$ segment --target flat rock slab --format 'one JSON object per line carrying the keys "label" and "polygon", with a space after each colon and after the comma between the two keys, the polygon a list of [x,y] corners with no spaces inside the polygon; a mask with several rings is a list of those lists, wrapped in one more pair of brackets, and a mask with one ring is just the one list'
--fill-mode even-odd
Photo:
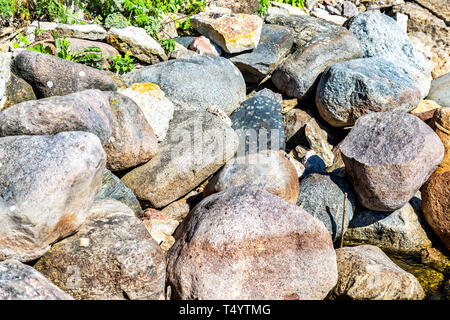
{"label": "flat rock slab", "polygon": [[193,27],[201,34],[212,40],[222,48],[226,53],[236,53],[252,49],[258,46],[260,38],[263,21],[258,15],[236,14],[204,13],[200,13],[191,17],[190,19]]}
{"label": "flat rock slab", "polygon": [[376,246],[387,252],[398,255],[414,255],[418,254],[425,248],[431,247],[432,244],[426,233],[422,224],[423,217],[420,212],[416,211],[409,203],[401,208],[392,212],[380,212],[363,209],[356,212],[345,233],[345,244],[350,246],[368,244]]}
{"label": "flat rock slab", "polygon": [[170,124],[167,139],[160,144],[158,155],[145,164],[132,170],[122,177],[122,181],[134,192],[138,199],[148,201],[153,208],[161,208],[178,199],[188,193],[223,166],[230,158],[234,156],[238,147],[238,138],[234,130],[219,118],[208,112],[199,112],[177,111]]}
{"label": "flat rock slab", "polygon": [[246,82],[253,83],[258,83],[278,67],[278,66],[289,53],[293,45],[294,39],[294,31],[290,28],[277,25],[263,25],[260,40],[258,46],[250,52],[242,53],[232,57],[230,59],[239,69],[243,75]]}
{"label": "flat rock slab", "polygon": [[57,243],[36,263],[35,268],[43,274],[59,287],[70,294],[78,300],[163,300],[165,288],[165,270],[166,266],[163,252],[147,230],[145,226],[134,214],[132,210],[120,202],[110,199],[95,202],[86,221],[77,233]]}
{"label": "flat rock slab", "polygon": [[423,290],[417,279],[411,274],[401,269],[384,254],[382,250],[374,246],[368,245],[361,245],[363,246],[341,248],[336,250],[339,276],[337,286],[332,290],[332,295],[336,297],[343,297],[355,300],[421,300],[424,296]]}
{"label": "flat rock slab", "polygon": [[36,270],[27,265],[23,264],[16,260],[7,260],[0,263],[0,300],[73,300],[73,298],[62,290],[57,287]]}
{"label": "flat rock slab", "polygon": [[426,97],[430,87],[432,66],[430,61],[425,58],[412,44],[407,35],[396,21],[383,13],[370,11],[358,14],[346,21],[345,25],[355,36],[361,42],[364,52],[362,57],[373,57],[380,56],[392,62],[401,68],[415,80],[422,94],[422,98]]}
{"label": "flat rock slab", "polygon": [[192,56],[194,57],[181,58],[136,70],[131,72],[123,77],[129,86],[135,83],[143,83],[148,82],[158,85],[164,92],[167,98],[172,101],[175,106],[176,110],[186,110],[190,111],[199,110],[206,110],[207,107],[215,106],[219,107],[229,115],[245,100],[246,90],[245,82],[239,70],[231,62],[224,58],[218,57]]}
{"label": "flat rock slab", "polygon": [[295,32],[297,48],[295,52],[280,66],[273,73],[272,80],[279,90],[289,96],[299,98],[308,97],[314,95],[318,79],[320,75],[327,67],[336,63],[362,57],[362,46],[353,34],[344,28],[328,22],[321,19],[308,16],[296,16],[293,17],[274,19],[273,23],[278,23],[292,27]]}
{"label": "flat rock slab", "polygon": [[76,38],[90,40],[102,40],[106,39],[107,33],[105,29],[99,25],[94,24],[76,25],[58,24],[54,30],[60,37]]}
{"label": "flat rock slab", "polygon": [[96,69],[81,64],[66,60],[53,56],[39,53],[34,51],[24,50],[18,54],[14,61],[13,67],[16,74],[25,80],[32,86],[37,97],[42,98],[54,96],[61,96],[80,91],[90,89],[98,89],[104,91],[117,91],[117,86],[113,80],[104,73]]}
{"label": "flat rock slab", "polygon": [[372,57],[336,63],[325,70],[318,85],[315,101],[319,112],[323,119],[333,126],[340,127],[353,125],[356,120],[363,115],[372,112],[390,111],[405,112],[413,110],[419,103],[421,99],[421,92],[415,81],[399,67],[384,58]]}
{"label": "flat rock slab", "polygon": [[233,158],[225,164],[225,165],[207,185],[203,193],[205,196],[237,186],[249,184],[255,185],[288,201],[296,203],[298,194],[298,179],[295,167],[286,157],[279,152],[271,150],[265,150],[258,153],[240,157]]}
{"label": "flat rock slab", "polygon": [[310,300],[323,299],[336,283],[337,276],[336,261],[331,239],[323,223],[295,205],[255,186],[244,185],[211,195],[195,207],[175,233],[176,242],[167,253],[168,269],[168,281],[172,288],[172,295],[178,299],[243,299],[291,299]]}
{"label": "flat rock slab", "polygon": [[435,79],[431,83],[431,87],[427,99],[433,100],[443,107],[450,107],[450,73],[448,73]]}
{"label": "flat rock slab", "polygon": [[113,27],[109,30],[107,36],[107,42],[120,51],[124,53],[131,52],[131,55],[142,61],[152,64],[155,64],[159,62],[168,60],[168,58],[160,44],[154,39],[142,28],[131,26],[121,29]]}
{"label": "flat rock slab", "polygon": [[24,262],[30,261],[40,257],[48,250],[51,243],[75,232],[82,224],[89,213],[89,209],[100,187],[103,173],[106,163],[106,156],[102,148],[100,141],[95,135],[85,132],[65,132],[50,136],[21,136],[0,138],[0,186],[0,219],[2,223],[0,227],[0,260],[11,258]]}
{"label": "flat rock slab", "polygon": [[339,240],[342,234],[342,226],[344,210],[344,203],[345,193],[347,193],[347,199],[345,205],[345,217],[344,228],[346,229],[354,214],[356,198],[352,189],[348,182],[344,179],[335,175],[327,174],[321,174],[313,173],[300,181],[297,204],[307,212],[323,222],[334,241]]}
{"label": "flat rock slab", "polygon": [[240,140],[240,144],[238,154],[240,156],[257,152],[268,149],[276,151],[285,149],[285,141],[284,124],[282,120],[281,109],[281,104],[275,100],[262,95],[258,95],[246,100],[242,104],[230,117],[233,124],[233,129],[237,130]]}
{"label": "flat rock slab", "polygon": [[369,209],[377,211],[392,211],[403,207],[414,195],[425,182],[443,159],[444,148],[439,138],[428,125],[415,116],[406,113],[386,112],[376,112],[364,116],[358,119],[354,126],[341,145],[340,149],[347,173],[352,181],[355,190],[362,205]]}

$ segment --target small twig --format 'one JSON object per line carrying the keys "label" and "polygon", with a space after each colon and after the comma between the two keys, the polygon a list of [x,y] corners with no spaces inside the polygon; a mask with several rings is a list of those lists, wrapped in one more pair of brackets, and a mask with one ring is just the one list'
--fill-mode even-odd
{"label": "small twig", "polygon": [[347,193],[345,193],[344,200],[343,214],[341,230],[341,239],[340,248],[344,247],[343,246],[344,241],[344,237],[345,229],[344,231],[345,225],[346,207]]}

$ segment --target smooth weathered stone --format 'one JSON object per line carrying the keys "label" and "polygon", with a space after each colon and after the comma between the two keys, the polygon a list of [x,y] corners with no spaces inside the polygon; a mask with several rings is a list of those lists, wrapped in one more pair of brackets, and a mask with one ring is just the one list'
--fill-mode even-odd
{"label": "smooth weathered stone", "polygon": [[142,210],[139,202],[136,197],[130,189],[124,185],[122,181],[109,170],[105,169],[103,175],[102,182],[100,190],[95,197],[96,200],[101,199],[109,198],[117,200],[123,203],[133,210],[136,216],[141,216]]}
{"label": "smooth weathered stone", "polygon": [[161,208],[167,205],[188,193],[221,167],[235,154],[238,147],[238,139],[236,133],[218,117],[206,112],[195,112],[179,111],[174,114],[166,139],[160,144],[158,155],[145,164],[132,170],[121,179],[134,193],[138,199],[147,201],[155,208]]}
{"label": "smooth weathered stone", "polygon": [[291,28],[275,25],[263,25],[261,34],[260,41],[257,47],[250,52],[244,53],[234,56],[230,59],[239,69],[247,82],[253,83],[257,83],[263,80],[268,75],[278,67],[278,66],[289,53],[293,45],[294,39],[294,34]]}
{"label": "smooth weathered stone", "polygon": [[166,98],[164,92],[157,85],[150,83],[135,83],[128,88],[119,92],[129,97],[135,101],[145,116],[146,119],[152,128],[157,138],[158,142],[164,141],[168,129],[170,120],[173,118],[174,106],[170,100]]}
{"label": "smooth weathered stone", "polygon": [[344,193],[347,193],[347,198],[345,206],[345,221],[344,228],[346,229],[354,214],[355,206],[355,196],[349,184],[342,178],[335,175],[325,174],[318,174],[314,173],[301,180],[299,187],[299,192],[297,201],[297,205],[304,209],[307,212],[323,222],[334,241],[339,240],[342,234],[342,223],[344,208]]}
{"label": "smooth weathered stone", "polygon": [[274,18],[271,23],[282,24],[293,28],[296,34],[295,39],[298,49],[280,66],[275,70],[272,76],[272,81],[280,91],[291,97],[301,98],[304,96],[312,95],[315,91],[316,84],[320,75],[327,67],[336,63],[362,57],[362,48],[358,40],[354,35],[344,28],[317,18],[306,16],[295,16],[286,18],[280,17]]}
{"label": "smooth weathered stone", "polygon": [[391,211],[403,207],[414,195],[425,182],[443,159],[444,149],[441,141],[428,125],[416,117],[407,113],[384,112],[376,112],[364,116],[358,119],[350,132],[344,140],[340,148],[347,173],[351,179],[352,183],[360,201],[364,207],[377,211]]}
{"label": "smooth weathered stone", "polygon": [[227,162],[214,178],[210,180],[203,193],[205,196],[237,186],[249,184],[255,185],[288,201],[296,203],[298,195],[298,179],[294,165],[283,155],[279,151],[265,150],[254,154],[233,158]]}
{"label": "smooth weathered stone", "polygon": [[191,50],[189,50],[179,43],[177,42],[175,42],[175,49],[168,54],[169,59],[173,59],[186,58],[193,56],[198,55],[197,53]]}
{"label": "smooth weathered stone", "polygon": [[220,56],[222,52],[222,51],[219,46],[218,46],[213,42],[209,39],[203,36],[199,36],[194,39],[189,46],[189,50],[190,49],[203,56]]}
{"label": "smooth weathered stone", "polygon": [[204,110],[208,107],[213,106],[218,106],[229,115],[245,100],[245,93],[246,89],[244,80],[241,73],[231,62],[224,58],[218,57],[193,56],[188,58],[181,58],[136,70],[129,73],[124,77],[128,85],[135,83],[150,82],[158,85],[164,92],[167,98],[174,103],[176,110]]}
{"label": "smooth weathered stone", "polygon": [[64,96],[56,96],[43,99],[25,102],[12,106],[0,113],[0,136],[17,135],[49,135],[64,131],[86,131],[96,134],[100,139],[108,157],[108,167],[112,170],[122,170],[148,161],[157,153],[157,141],[152,129],[146,120],[144,115],[137,105],[128,97],[116,92],[104,92],[97,90],[88,90]]}
{"label": "smooth weathered stone", "polygon": [[450,72],[432,81],[430,91],[427,98],[436,102],[440,105],[444,107],[450,107]]}
{"label": "smooth weathered stone", "polygon": [[342,127],[354,124],[359,117],[372,112],[382,112],[386,111],[407,112],[415,108],[419,103],[421,99],[420,89],[414,80],[393,63],[383,58],[373,57],[348,61],[335,64],[325,70],[318,84],[315,101],[321,117],[331,125],[337,127]]}
{"label": "smooth weathered stone", "polygon": [[29,266],[21,263],[16,260],[7,260],[0,263],[0,300],[73,300],[72,297],[57,287],[36,270]]}
{"label": "smooth weathered stone", "polygon": [[408,37],[396,21],[383,13],[375,12],[363,12],[349,19],[344,25],[360,40],[364,52],[362,57],[382,57],[390,61],[398,67],[402,68],[413,80],[417,82],[417,86],[420,90],[423,98],[427,95],[430,87],[432,66],[430,61],[425,58],[412,44]]}
{"label": "smooth weathered stone", "polygon": [[212,40],[223,49],[226,53],[236,53],[252,49],[258,46],[260,38],[263,21],[258,15],[236,14],[229,14],[229,15],[214,13],[201,13],[190,17],[192,26],[201,34]]}
{"label": "smooth weathered stone", "polygon": [[38,98],[42,98],[54,96],[61,96],[80,91],[90,89],[98,89],[104,91],[113,91],[117,90],[117,86],[112,79],[102,72],[96,69],[81,64],[66,60],[53,56],[39,53],[34,51],[24,50],[18,54],[14,61],[14,65],[15,72],[32,86]]}
{"label": "smooth weathered stone", "polygon": [[347,18],[352,17],[358,14],[358,9],[355,4],[350,1],[344,1],[342,4],[342,15]]}
{"label": "smooth weathered stone", "polygon": [[165,214],[158,210],[149,208],[144,211],[143,216],[143,221],[147,229],[150,233],[152,237],[160,246],[162,250],[167,251],[169,250],[171,246],[175,243],[175,239],[172,235],[175,231],[178,226],[179,226],[179,222],[175,219],[168,218]]}
{"label": "smooth weathered stone", "polygon": [[385,255],[382,250],[374,246],[368,245],[361,245],[363,246],[341,248],[336,250],[339,277],[337,285],[332,291],[331,296],[356,300],[423,300],[424,294],[422,287],[414,276],[400,268]]}
{"label": "smooth weathered stone", "polygon": [[155,64],[159,62],[168,60],[168,58],[160,44],[154,39],[142,28],[131,26],[121,29],[113,27],[109,30],[107,36],[107,42],[120,51],[125,53],[131,51],[131,55],[142,61],[152,64]]}
{"label": "smooth weathered stone", "polygon": [[421,223],[420,212],[415,211],[409,203],[401,208],[392,212],[380,212],[363,209],[356,212],[351,220],[348,228],[345,233],[345,244],[351,246],[364,244],[368,244],[376,246],[387,252],[400,255],[414,255],[420,253],[424,248],[431,247],[432,244],[425,231]]}
{"label": "smooth weathered stone", "polygon": [[306,138],[309,144],[311,149],[324,160],[325,167],[330,167],[333,163],[334,159],[334,155],[332,149],[334,148],[328,142],[328,133],[319,126],[314,118],[311,118],[306,124],[304,128]]}
{"label": "smooth weathered stone", "polygon": [[247,185],[232,188],[205,198],[189,215],[175,233],[176,242],[168,252],[168,281],[172,288],[172,295],[179,299],[242,299],[291,299],[310,300],[323,299],[336,283],[337,275],[335,255],[330,236],[322,223],[299,207],[255,186]]}
{"label": "smooth weathered stone", "polygon": [[105,29],[98,25],[94,24],[76,25],[59,24],[55,27],[54,31],[61,37],[75,38],[91,40],[102,40],[106,39],[107,34]]}
{"label": "smooth weathered stone", "polygon": [[311,16],[322,19],[329,22],[342,26],[346,21],[347,20],[346,18],[339,15],[335,15],[331,14],[326,10],[321,8],[314,8],[311,12]]}
{"label": "smooth weathered stone", "polygon": [[75,232],[82,224],[86,218],[93,200],[101,185],[102,174],[106,163],[106,157],[99,140],[94,134],[83,132],[65,132],[50,136],[21,136],[0,138],[0,162],[2,170],[0,170],[0,219],[2,223],[0,227],[0,260],[12,258],[25,262],[33,260],[43,255],[49,248],[50,244]]}
{"label": "smooth weathered stone", "polygon": [[164,300],[165,270],[166,266],[163,252],[147,230],[145,226],[134,214],[132,210],[120,202],[112,199],[107,199],[95,202],[86,221],[77,233],[57,243],[36,263],[35,268],[43,274],[59,287],[73,296],[76,300],[129,300]]}

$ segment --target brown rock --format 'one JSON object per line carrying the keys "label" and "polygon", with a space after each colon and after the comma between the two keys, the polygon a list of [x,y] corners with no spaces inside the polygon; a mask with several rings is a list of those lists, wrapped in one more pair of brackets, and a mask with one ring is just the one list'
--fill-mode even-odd
{"label": "brown rock", "polygon": [[306,112],[300,109],[291,109],[283,115],[283,121],[285,126],[285,130],[287,145],[295,146],[301,144],[305,145],[307,143],[305,135],[304,129],[306,125],[311,118],[311,116]]}
{"label": "brown rock", "polygon": [[441,106],[432,100],[421,100],[418,106],[410,112],[412,114],[418,117],[423,121],[425,121],[433,118],[434,114],[437,109],[441,107]]}
{"label": "brown rock", "polygon": [[10,79],[6,87],[6,102],[3,109],[9,108],[8,107],[19,103],[24,101],[35,100],[37,99],[32,87],[26,81],[12,73]]}
{"label": "brown rock", "polygon": [[444,20],[445,22],[449,22],[450,20],[450,4],[448,1],[436,0],[415,0],[415,2],[416,2],[427,9],[433,14]]}
{"label": "brown rock", "polygon": [[193,42],[192,41],[188,48],[194,51],[198,54],[205,56],[220,56],[220,55],[222,51],[221,50],[217,45],[207,38],[203,36],[200,36],[195,38]]}

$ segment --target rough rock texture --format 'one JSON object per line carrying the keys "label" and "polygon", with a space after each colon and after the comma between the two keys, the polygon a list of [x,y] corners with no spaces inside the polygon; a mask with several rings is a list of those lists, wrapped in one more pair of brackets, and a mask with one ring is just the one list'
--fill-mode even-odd
{"label": "rough rock texture", "polygon": [[238,154],[240,156],[268,149],[273,150],[285,149],[285,139],[284,126],[281,114],[281,105],[275,100],[261,95],[252,97],[243,102],[241,106],[230,116],[233,124],[233,129],[237,130],[240,140],[240,144]]}
{"label": "rough rock texture", "polygon": [[450,5],[449,3],[445,1],[435,0],[415,0],[415,3],[416,2],[427,9],[433,14],[437,16],[447,22],[449,22],[450,20]]}
{"label": "rough rock texture", "polygon": [[213,6],[222,7],[229,9],[234,13],[238,13],[255,14],[257,13],[260,6],[259,0],[212,0],[209,2],[209,6]]}
{"label": "rough rock texture", "polygon": [[230,159],[226,164],[208,184],[203,193],[205,196],[237,186],[249,184],[255,185],[288,201],[296,203],[298,195],[298,179],[295,167],[288,159],[278,151],[269,150],[265,150],[258,153]]}
{"label": "rough rock texture", "polygon": [[10,53],[6,53],[0,52],[0,110],[2,110],[5,106],[7,102],[7,93],[6,95],[8,82],[10,81],[11,75],[11,68],[12,56]]}
{"label": "rough rock texture", "polygon": [[287,145],[288,146],[294,147],[301,144],[306,144],[305,132],[305,127],[311,118],[309,114],[303,110],[299,109],[292,109],[283,115],[283,119],[285,130]]}
{"label": "rough rock texture", "polygon": [[142,210],[139,202],[136,197],[130,189],[124,185],[122,181],[109,170],[105,169],[103,174],[102,183],[100,190],[95,197],[96,200],[101,199],[109,198],[117,200],[128,206],[131,210],[132,209],[136,216],[141,216]]}
{"label": "rough rock texture", "polygon": [[358,119],[350,132],[340,147],[347,174],[351,177],[352,182],[359,199],[363,206],[369,209],[377,211],[391,211],[403,207],[413,196],[429,177],[443,159],[444,151],[443,144],[429,126],[415,116],[406,113],[384,112],[379,112],[366,115]]}
{"label": "rough rock texture", "polygon": [[113,91],[117,90],[117,86],[112,79],[102,72],[96,69],[81,64],[66,60],[53,56],[39,53],[34,51],[24,50],[18,54],[14,61],[14,65],[15,72],[32,86],[38,98],[42,98],[54,96],[61,96],[80,91],[90,89],[97,89],[105,91]]}
{"label": "rough rock texture", "polygon": [[443,107],[436,110],[432,122],[432,127],[436,129],[434,130],[441,140],[444,146],[445,151],[443,159],[439,166],[438,170],[442,172],[442,171],[446,171],[450,170],[450,107]]}
{"label": "rough rock texture", "polygon": [[131,51],[131,55],[142,61],[152,64],[168,60],[168,58],[160,44],[154,39],[142,28],[131,26],[122,29],[114,28],[114,27],[109,30],[107,36],[107,42],[120,51],[125,53]]}
{"label": "rough rock texture", "polygon": [[96,134],[100,139],[108,157],[108,168],[115,170],[125,169],[146,162],[157,153],[157,141],[152,129],[146,120],[144,115],[135,102],[126,96],[116,92],[104,92],[97,90],[88,90],[64,96],[56,96],[43,99],[25,102],[12,106],[0,113],[0,136],[17,135],[49,135],[64,131],[86,131]]}
{"label": "rough rock texture", "polygon": [[168,280],[172,288],[172,296],[181,299],[293,299],[310,300],[323,299],[336,283],[337,276],[336,261],[331,239],[323,223],[296,206],[255,186],[245,185],[214,194],[204,199],[189,215],[175,233],[176,242],[168,252]]}
{"label": "rough rock texture", "polygon": [[236,53],[255,48],[259,43],[263,21],[258,15],[234,14],[200,13],[190,18],[192,26],[201,34],[212,40],[224,50],[229,53]]}
{"label": "rough rock texture", "polygon": [[339,62],[358,58],[362,57],[363,51],[361,45],[354,35],[344,28],[325,21],[321,19],[308,16],[296,16],[284,18],[278,16],[278,19],[273,19],[271,23],[282,24],[293,28],[296,34],[295,38],[298,49],[280,66],[273,73],[272,80],[279,90],[289,96],[299,98],[313,94],[315,91],[315,85],[321,73],[329,66]]}
{"label": "rough rock texture", "polygon": [[106,163],[106,157],[99,140],[94,134],[83,132],[65,132],[50,136],[21,136],[0,138],[0,162],[2,170],[0,170],[0,219],[2,223],[0,227],[0,260],[11,258],[26,262],[33,260],[43,255],[54,241],[71,234],[79,228],[85,220],[93,200],[101,185],[102,174]]}
{"label": "rough rock texture", "polygon": [[410,113],[418,117],[423,121],[428,121],[426,120],[432,119],[437,109],[439,109],[441,106],[434,101],[432,100],[422,100],[416,108],[410,111]]}
{"label": "rough rock texture", "polygon": [[149,300],[164,299],[165,279],[165,261],[163,252],[143,224],[127,206],[115,200],[108,199],[95,202],[86,221],[77,233],[57,243],[36,263],[35,268],[56,284],[60,288],[69,293],[76,299],[93,300],[103,299],[110,300]]}
{"label": "rough rock texture", "polygon": [[124,78],[128,85],[140,82],[148,82],[156,84],[163,90],[169,100],[170,99],[178,110],[204,110],[208,107],[213,106],[218,106],[229,115],[245,100],[245,93],[246,89],[244,80],[241,73],[231,62],[224,58],[218,57],[193,56],[188,58],[181,58],[136,70],[127,74]]}
{"label": "rough rock texture", "polygon": [[423,249],[432,245],[421,223],[422,218],[421,213],[417,211],[408,203],[401,208],[392,212],[380,212],[363,209],[355,213],[345,234],[345,244],[350,246],[365,244],[377,246],[385,251],[400,255],[413,255],[419,253]]}
{"label": "rough rock texture", "polygon": [[59,24],[55,27],[54,31],[62,38],[66,37],[71,38],[75,38],[91,40],[102,40],[106,39],[107,34],[105,29],[99,25],[93,24],[87,24],[83,25],[77,24],[72,25],[64,24]]}
{"label": "rough rock texture", "polygon": [[230,59],[239,69],[242,73],[246,82],[257,83],[263,80],[268,75],[278,67],[278,66],[290,52],[294,41],[294,34],[291,28],[276,25],[263,25],[259,45],[250,52],[243,53],[232,57]]}
{"label": "rough rock texture", "polygon": [[419,300],[423,298],[424,294],[423,290],[416,278],[411,274],[401,269],[384,254],[382,250],[374,246],[368,245],[361,245],[363,246],[341,248],[336,250],[337,261],[338,265],[338,282],[332,293],[333,296],[342,297],[358,300]]}
{"label": "rough rock texture", "polygon": [[173,103],[165,97],[165,93],[157,85],[150,83],[135,83],[128,88],[119,92],[133,99],[139,107],[145,116],[146,119],[152,128],[157,138],[158,142],[164,141],[168,129],[170,120],[173,118],[174,108],[175,110]]}
{"label": "rough rock texture", "polygon": [[206,112],[197,112],[177,111],[171,122],[166,140],[161,143],[158,155],[145,164],[132,170],[121,179],[134,193],[138,199],[147,201],[155,208],[161,208],[167,205],[188,193],[221,167],[235,154],[238,147],[238,139],[236,133],[218,117]]}
{"label": "rough rock texture", "polygon": [[36,270],[29,266],[21,263],[15,260],[7,260],[0,263],[0,300],[73,300],[72,297],[57,287]]}
{"label": "rough rock texture", "polygon": [[322,158],[326,167],[330,167],[334,161],[334,155],[332,149],[333,149],[332,145],[328,141],[328,133],[319,126],[314,118],[311,118],[306,124],[304,128],[306,138],[308,142],[311,149],[318,155]]}
{"label": "rough rock texture", "polygon": [[[7,109],[6,108],[24,101],[35,100],[37,99],[32,87],[26,81],[12,73],[11,74],[9,80],[6,84],[5,98],[6,98],[4,105],[3,103],[3,108]],[[0,101],[0,110],[2,109]]]}
{"label": "rough rock texture", "polygon": [[190,49],[194,51],[198,54],[205,56],[220,56],[222,52],[222,51],[219,46],[209,39],[203,36],[199,36],[194,39],[189,46],[189,50]]}
{"label": "rough rock texture", "polygon": [[444,107],[450,107],[450,72],[432,81],[430,91],[426,99],[430,99],[436,102],[440,105]]}
{"label": "rough rock texture", "polygon": [[169,250],[171,246],[175,243],[175,239],[172,235],[175,231],[178,226],[179,226],[179,222],[175,219],[167,217],[164,213],[155,209],[149,208],[144,211],[143,216],[143,221],[146,227],[150,233],[153,239],[160,245],[161,249],[165,251]]}
{"label": "rough rock texture", "polygon": [[345,220],[344,228],[346,229],[354,214],[355,206],[355,196],[349,184],[342,178],[335,175],[323,174],[318,174],[314,173],[301,180],[299,187],[299,192],[297,201],[297,205],[304,209],[307,212],[323,222],[334,241],[339,240],[342,234],[342,222],[343,218],[345,193],[347,193]]}
{"label": "rough rock texture", "polygon": [[421,100],[421,92],[415,81],[393,63],[380,57],[357,59],[336,64],[326,69],[319,82],[315,99],[318,110],[323,119],[333,126],[340,127],[351,125],[361,116],[368,113],[386,111],[407,112],[415,108]]}
{"label": "rough rock texture", "polygon": [[411,78],[417,82],[417,86],[421,91],[423,99],[428,93],[431,80],[431,73],[432,65],[412,44],[408,37],[403,31],[398,23],[393,19],[383,13],[375,12],[365,12],[357,15],[348,20],[345,25],[360,41],[363,47],[363,57],[375,57],[380,56],[391,61],[406,72]]}

